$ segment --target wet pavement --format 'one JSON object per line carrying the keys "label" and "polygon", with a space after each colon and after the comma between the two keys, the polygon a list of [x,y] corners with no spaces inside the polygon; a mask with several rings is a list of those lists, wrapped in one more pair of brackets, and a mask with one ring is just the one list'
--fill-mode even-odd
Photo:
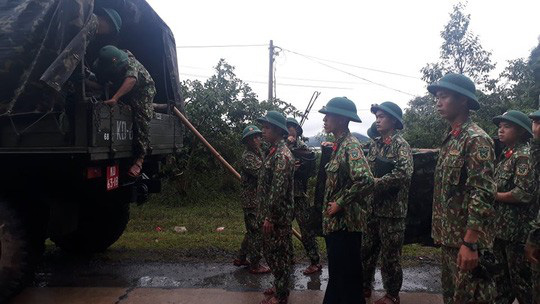
{"label": "wet pavement", "polygon": [[[163,263],[152,262],[148,263],[123,262],[105,263],[96,261],[85,263],[64,262],[54,265],[47,265],[36,274],[34,286],[39,287],[142,287],[165,288],[215,288],[233,291],[261,291],[271,284],[272,275],[251,275],[246,268],[237,268],[231,264],[204,262]],[[405,268],[403,291],[419,291],[431,293],[440,293],[440,272],[438,266],[430,265],[424,265],[419,267]],[[308,264],[296,264],[294,268],[293,278],[295,290],[325,290],[328,279],[328,275],[326,267],[320,274],[308,276],[303,275],[302,271]],[[380,272],[377,272],[375,290],[382,289]]]}
{"label": "wet pavement", "polygon": [[[188,261],[179,263],[137,262],[125,262],[70,258],[69,256],[52,257],[39,268],[33,286],[25,290],[13,299],[12,303],[187,303],[256,303],[263,299],[261,291],[271,286],[272,275],[252,275],[244,268],[239,268],[227,263],[199,262]],[[440,271],[437,265],[426,264],[421,266],[404,269],[404,278],[402,303],[440,303]],[[321,274],[309,276],[302,275],[302,271],[308,264],[297,264],[294,268],[293,280],[294,284],[290,303],[321,303],[328,280],[328,275],[326,267]],[[380,272],[376,273],[375,290],[382,290]]]}

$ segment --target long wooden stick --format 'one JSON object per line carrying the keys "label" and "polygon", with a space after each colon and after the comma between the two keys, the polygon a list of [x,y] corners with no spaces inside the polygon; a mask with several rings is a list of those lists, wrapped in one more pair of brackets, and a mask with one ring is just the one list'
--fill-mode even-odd
{"label": "long wooden stick", "polygon": [[[210,151],[221,163],[229,172],[239,180],[241,180],[241,175],[222,157],[219,153],[200,133],[176,107],[172,107],[175,114],[181,121],[185,125],[193,132],[196,136]],[[293,228],[292,233],[301,241],[302,239],[301,234]]]}

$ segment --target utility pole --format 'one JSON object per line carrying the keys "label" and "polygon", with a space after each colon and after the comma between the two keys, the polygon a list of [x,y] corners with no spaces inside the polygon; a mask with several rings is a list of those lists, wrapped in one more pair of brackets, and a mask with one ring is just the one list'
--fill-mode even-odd
{"label": "utility pole", "polygon": [[274,76],[273,75],[274,69],[273,65],[274,61],[274,49],[273,40],[270,40],[269,49],[269,70],[268,91],[268,101],[272,101],[274,99],[273,92],[274,83],[273,85]]}

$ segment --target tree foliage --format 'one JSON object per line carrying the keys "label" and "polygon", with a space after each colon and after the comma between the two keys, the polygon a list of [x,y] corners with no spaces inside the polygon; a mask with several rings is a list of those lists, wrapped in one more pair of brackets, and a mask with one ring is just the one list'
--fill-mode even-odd
{"label": "tree foliage", "polygon": [[[185,111],[188,118],[195,127],[220,153],[228,161],[234,165],[241,152],[241,135],[243,130],[247,125],[256,123],[256,119],[262,116],[269,110],[276,110],[288,115],[298,116],[299,112],[291,104],[278,99],[272,100],[259,101],[257,96],[248,84],[239,79],[234,72],[235,68],[221,58],[215,68],[215,74],[204,82],[197,80],[186,80],[181,83],[182,92],[185,102]],[[184,141],[184,149],[180,163],[180,167],[188,172],[205,172],[209,170],[221,170],[219,164],[210,153],[191,132],[187,131]]]}
{"label": "tree foliage", "polygon": [[[506,67],[496,78],[492,78],[495,65],[491,59],[491,53],[483,48],[479,39],[469,28],[471,17],[465,13],[466,6],[459,2],[453,8],[448,22],[441,33],[443,41],[440,47],[440,59],[434,63],[429,63],[421,69],[423,79],[428,85],[448,73],[457,73],[466,75],[474,81],[477,87],[477,94],[481,108],[473,114],[473,119],[492,136],[496,135],[496,127],[492,122],[493,117],[501,114],[510,109],[520,110],[527,113],[537,107],[538,89],[535,89],[534,75],[531,69],[531,59],[527,60],[521,58],[509,61]],[[437,112],[435,100],[432,96],[427,95],[410,100],[404,116],[406,127],[405,137],[413,147],[430,148],[439,146],[448,127],[440,118]],[[530,58],[537,52],[540,58],[540,49],[536,48]]]}

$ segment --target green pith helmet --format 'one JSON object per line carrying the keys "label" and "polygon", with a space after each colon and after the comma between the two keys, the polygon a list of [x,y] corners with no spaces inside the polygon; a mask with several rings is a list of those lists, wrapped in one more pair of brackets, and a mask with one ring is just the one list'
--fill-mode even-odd
{"label": "green pith helmet", "polygon": [[99,57],[94,63],[94,69],[99,72],[106,73],[116,72],[126,66],[128,61],[128,54],[114,46],[108,45],[101,48],[99,52]]}
{"label": "green pith helmet", "polygon": [[108,8],[102,8],[103,13],[99,14],[107,17],[114,27],[116,34],[118,34],[119,33],[122,26],[122,19],[116,10]]}
{"label": "green pith helmet", "polygon": [[335,97],[330,100],[319,112],[325,114],[332,114],[342,116],[347,118],[351,121],[357,122],[361,122],[361,120],[357,114],[357,110],[354,102],[350,100],[346,97]]}
{"label": "green pith helmet", "polygon": [[303,134],[303,130],[302,128],[296,119],[292,117],[288,117],[287,120],[287,127],[292,126],[294,126],[297,130],[297,135],[300,136]]}
{"label": "green pith helmet", "polygon": [[256,120],[262,123],[266,122],[271,124],[281,129],[284,133],[288,134],[287,121],[284,115],[276,111],[269,111],[265,116],[258,119]]}
{"label": "green pith helmet", "polygon": [[460,94],[468,98],[469,109],[474,110],[478,110],[480,107],[476,93],[476,89],[473,81],[469,78],[461,74],[449,73],[441,78],[441,79],[431,84],[427,87],[428,91],[435,96],[438,90],[444,89]]}
{"label": "green pith helmet", "polygon": [[502,121],[505,121],[510,122],[524,129],[531,135],[533,134],[531,126],[532,122],[531,121],[527,115],[520,111],[513,110],[509,110],[502,115],[497,116],[492,119],[493,123],[497,125]]}
{"label": "green pith helmet", "polygon": [[376,127],[376,123],[375,121],[367,131],[367,134],[369,138],[374,139],[380,136],[380,134],[377,129]]}
{"label": "green pith helmet", "polygon": [[528,117],[533,120],[540,120],[540,110],[538,110],[534,112],[529,114]]}
{"label": "green pith helmet", "polygon": [[380,110],[391,115],[393,117],[398,121],[398,125],[395,127],[398,129],[403,129],[403,120],[402,115],[403,117],[402,109],[396,104],[392,102],[388,101],[387,101],[380,104],[376,104],[372,105],[371,110],[372,114],[376,114],[376,112]]}
{"label": "green pith helmet", "polygon": [[246,142],[244,141],[249,137],[253,135],[262,134],[262,132],[257,126],[253,125],[249,125],[245,128],[244,129],[242,135],[242,142]]}

